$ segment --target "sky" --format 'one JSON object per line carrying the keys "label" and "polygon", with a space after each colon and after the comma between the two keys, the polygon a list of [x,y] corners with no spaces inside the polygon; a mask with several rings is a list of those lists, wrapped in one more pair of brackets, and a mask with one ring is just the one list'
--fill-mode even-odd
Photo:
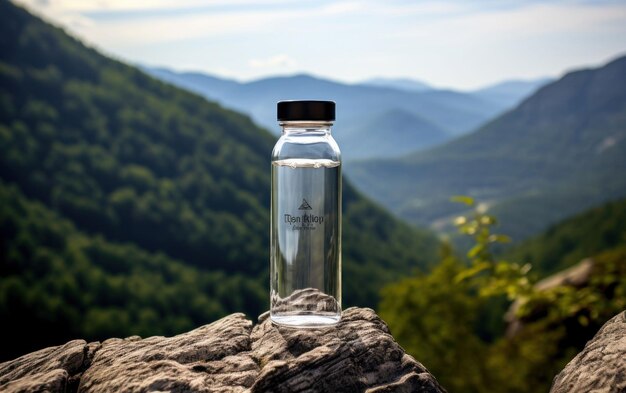
{"label": "sky", "polygon": [[434,86],[468,90],[505,80],[557,77],[569,70],[597,66],[626,53],[626,1],[600,0],[557,1],[517,0],[359,0],[353,1],[293,0],[15,0],[33,12],[61,26],[84,42],[114,57],[133,64],[165,67],[180,71],[198,71],[246,82],[268,76],[306,73],[339,81],[352,83],[376,77],[409,78],[426,82]]}

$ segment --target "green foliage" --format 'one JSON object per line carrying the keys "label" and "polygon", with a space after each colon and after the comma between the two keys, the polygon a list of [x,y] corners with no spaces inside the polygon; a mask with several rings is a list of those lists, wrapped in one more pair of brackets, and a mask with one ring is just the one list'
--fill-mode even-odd
{"label": "green foliage", "polygon": [[485,305],[482,301],[474,296],[468,284],[464,282],[459,282],[456,278],[463,269],[462,264],[454,256],[447,256],[427,274],[420,273],[414,277],[405,279],[383,289],[379,313],[390,327],[395,339],[411,354],[426,366],[449,391],[462,391],[466,392],[479,391],[485,379],[492,371],[485,365],[486,345],[475,333],[475,327],[478,322],[479,309]]}
{"label": "green foliage", "polygon": [[529,295],[532,291],[532,285],[527,275],[531,268],[531,264],[518,265],[520,264],[496,260],[491,250],[491,245],[510,242],[510,238],[505,235],[492,233],[491,228],[498,223],[494,216],[486,214],[475,202],[473,198],[465,196],[452,198],[454,201],[461,202],[475,209],[470,217],[462,216],[458,217],[454,223],[461,234],[471,236],[475,245],[466,253],[471,265],[457,274],[456,281],[469,280],[477,290],[480,296],[489,297],[505,295],[510,300]]}
{"label": "green foliage", "polygon": [[149,253],[133,245],[111,243],[98,236],[87,236],[77,230],[74,225],[38,202],[29,201],[14,187],[9,187],[0,182],[0,313],[5,321],[0,339],[3,360],[27,351],[81,337],[91,340],[101,340],[112,336],[168,334],[180,333],[223,316],[230,310],[253,312],[263,307],[266,290],[262,282],[238,275],[202,271],[159,253]]}
{"label": "green foliage", "polygon": [[133,68],[106,58],[5,1],[2,6],[2,19],[12,19],[11,23],[2,23],[2,36],[21,38],[1,40],[0,70],[21,70],[0,73],[0,93],[12,102],[9,108],[0,108],[1,123],[7,130],[5,141],[0,147],[0,177],[19,185],[27,196],[40,200],[73,221],[82,231],[101,234],[109,239],[134,243],[150,251],[161,251],[197,266],[260,275],[266,269],[268,234],[265,208],[269,203],[269,180],[266,157],[273,144],[272,138],[245,117],[223,109],[196,96],[160,83]]}
{"label": "green foliage", "polygon": [[571,266],[588,256],[596,254],[604,250],[626,243],[626,198],[596,207],[568,219],[551,227],[543,234],[526,241],[505,252],[504,255],[507,259],[527,261],[533,265],[534,269],[542,274],[550,274]]}
{"label": "green foliage", "polygon": [[[584,345],[604,322],[626,307],[626,246],[619,245],[593,256],[594,266],[589,282],[581,289],[565,285],[539,291],[533,284],[537,277],[530,274],[530,265],[507,262],[494,257],[492,246],[508,239],[504,236],[492,233],[495,218],[484,213],[471,198],[464,197],[455,199],[475,209],[470,216],[457,218],[456,223],[460,232],[473,237],[474,245],[467,253],[468,265],[447,251],[441,263],[429,271],[385,287],[380,312],[401,344],[421,361],[437,376],[441,383],[452,391],[477,392],[524,392],[547,391],[554,376]],[[522,327],[515,335],[503,336],[503,326],[497,331],[490,330],[488,325],[494,316],[502,318],[505,309],[501,301],[506,298],[517,303],[515,317]],[[583,241],[586,235],[579,234]]]}
{"label": "green foliage", "polygon": [[626,308],[626,247],[622,245],[594,256],[594,269],[589,282],[582,289],[569,286],[560,286],[544,291],[537,291],[525,298],[518,314],[523,326],[520,332],[512,337],[499,339],[490,349],[489,364],[498,370],[496,384],[507,388],[500,391],[523,392],[547,391],[553,378],[584,346],[607,320]]}
{"label": "green foliage", "polygon": [[585,326],[607,319],[617,312],[626,308],[626,246],[621,245],[603,252],[591,258],[593,262],[593,273],[588,284],[583,289],[570,286],[560,286],[547,290],[531,292],[525,299],[520,308],[519,315],[525,319],[534,320],[540,314],[542,322],[555,325],[565,320],[575,319],[575,323]]}

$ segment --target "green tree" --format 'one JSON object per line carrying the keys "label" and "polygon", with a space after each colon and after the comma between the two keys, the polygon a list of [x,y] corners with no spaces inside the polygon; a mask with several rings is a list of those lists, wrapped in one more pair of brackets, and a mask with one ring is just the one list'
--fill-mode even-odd
{"label": "green tree", "polygon": [[380,309],[381,317],[388,323],[394,336],[403,347],[430,370],[438,379],[441,384],[451,391],[478,392],[491,371],[486,366],[486,345],[475,332],[479,310],[484,304],[483,300],[473,295],[469,284],[457,282],[456,277],[465,269],[460,261],[452,255],[448,255],[428,273],[422,273],[383,288]]}

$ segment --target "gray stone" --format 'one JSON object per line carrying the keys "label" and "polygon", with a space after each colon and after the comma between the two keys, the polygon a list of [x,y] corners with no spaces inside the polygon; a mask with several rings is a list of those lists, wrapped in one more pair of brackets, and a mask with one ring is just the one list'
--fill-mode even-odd
{"label": "gray stone", "polygon": [[617,315],[607,322],[587,344],[583,350],[571,361],[565,367],[555,378],[550,393],[563,393],[592,392],[596,393],[609,392],[626,392],[626,311]]}
{"label": "gray stone", "polygon": [[35,373],[9,382],[1,386],[1,391],[4,392],[18,393],[51,392],[65,392],[68,385],[68,372],[62,369],[56,369],[50,371],[39,373]]}
{"label": "gray stone", "polygon": [[274,326],[267,318],[253,329],[251,353],[261,367],[261,372],[251,389],[254,392],[410,392],[442,392],[443,390],[432,375],[418,362],[410,356],[395,342],[386,325],[371,309],[351,308],[344,311],[341,322],[335,327],[319,329],[294,329]]}
{"label": "gray stone", "polygon": [[75,381],[73,377],[78,376],[89,366],[91,357],[98,343],[87,344],[84,340],[74,340],[60,346],[47,348],[28,354],[9,362],[0,363],[0,390],[8,392],[38,392],[49,391],[54,392],[59,391],[64,392],[67,387],[71,388]]}
{"label": "gray stone", "polygon": [[213,323],[174,337],[152,337],[144,339],[135,336],[124,339],[109,339],[100,344],[76,340],[59,347],[48,348],[0,365],[0,391],[21,392],[41,391],[58,392],[72,391],[87,392],[369,392],[444,392],[436,380],[420,363],[405,353],[392,337],[385,323],[371,309],[351,308],[344,311],[342,320],[337,326],[317,329],[296,329],[274,326],[266,315],[259,319],[259,324],[253,327],[243,314],[233,314]]}
{"label": "gray stone", "polygon": [[111,339],[104,341],[96,354],[90,367],[81,377],[79,392],[141,392],[156,391],[179,392],[242,392],[252,384],[260,369],[247,353],[250,343],[250,333],[252,329],[252,322],[245,319],[244,314],[233,314],[210,324],[174,337],[152,337],[144,339]]}

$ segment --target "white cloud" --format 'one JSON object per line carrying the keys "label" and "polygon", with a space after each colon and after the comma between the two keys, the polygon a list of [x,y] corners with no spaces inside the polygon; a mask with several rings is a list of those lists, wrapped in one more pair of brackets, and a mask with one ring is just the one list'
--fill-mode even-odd
{"label": "white cloud", "polygon": [[[247,12],[243,6],[241,10],[233,11],[215,10],[203,7],[196,12],[172,13],[159,13],[155,16],[142,17],[139,13],[135,17],[107,19],[101,20],[86,15],[94,11],[114,11],[122,13],[129,11],[178,9],[200,5],[224,5],[249,4],[249,0],[233,1],[222,0],[216,1],[186,0],[179,2],[168,0],[145,0],[135,1],[113,0],[86,1],[72,0],[48,0],[44,3],[40,0],[16,0],[21,4],[52,21],[67,27],[75,34],[93,44],[109,50],[116,48],[124,50],[139,46],[174,42],[194,39],[215,37],[222,38],[238,34],[257,34],[262,31],[274,28],[283,21],[295,19],[303,15],[299,10],[291,10],[286,6],[284,10],[262,9]],[[280,3],[287,0],[261,0],[260,4]],[[316,14],[321,12],[319,7]]]}
{"label": "white cloud", "polygon": [[14,0],[61,24],[87,42],[115,55],[133,62],[167,66],[178,69],[192,68],[243,79],[257,78],[286,71],[307,72],[347,81],[354,81],[379,75],[412,77],[440,85],[469,88],[511,77],[526,78],[557,74],[573,66],[596,65],[626,49],[626,2],[588,2],[573,0],[526,2],[521,0],[468,2],[460,0],[380,1],[372,0],[324,1],[314,0],[92,0]]}
{"label": "white cloud", "polygon": [[265,17],[259,17],[258,13],[208,13],[204,12],[191,15],[180,15],[168,17],[158,17],[129,21],[128,20],[100,22],[83,33],[91,40],[110,47],[116,46],[122,48],[144,45],[181,41],[189,39],[205,38],[243,33],[253,33],[283,17],[281,14],[266,15]]}
{"label": "white cloud", "polygon": [[17,0],[20,4],[30,5],[40,8],[45,7],[59,11],[68,12],[83,12],[106,11],[112,12],[135,11],[171,10],[198,7],[242,6],[253,4],[256,5],[288,3],[288,0]]}
{"label": "white cloud", "polygon": [[292,68],[297,66],[297,61],[289,56],[285,54],[277,54],[279,55],[272,56],[268,58],[262,59],[251,59],[249,62],[249,66],[253,68]]}
{"label": "white cloud", "polygon": [[417,26],[409,26],[397,34],[415,38],[435,37],[448,41],[475,39],[509,39],[522,36],[540,36],[546,34],[555,34],[571,32],[580,33],[605,28],[616,22],[623,23],[626,18],[626,4],[613,4],[600,7],[591,5],[577,4],[572,5],[562,4],[533,4],[528,6],[509,9],[477,12],[452,15],[443,20],[427,21]]}
{"label": "white cloud", "polygon": [[337,15],[349,13],[357,11],[362,9],[362,3],[355,1],[345,1],[343,2],[332,3],[322,8],[322,12],[329,15]]}

